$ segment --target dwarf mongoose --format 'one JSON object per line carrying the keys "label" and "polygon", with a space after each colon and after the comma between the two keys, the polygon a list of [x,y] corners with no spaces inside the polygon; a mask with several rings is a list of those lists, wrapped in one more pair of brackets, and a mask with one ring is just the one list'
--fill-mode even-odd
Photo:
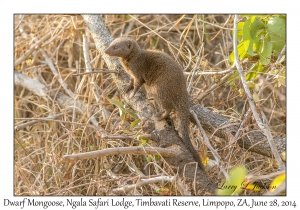
{"label": "dwarf mongoose", "polygon": [[136,41],[127,37],[121,37],[114,40],[104,52],[110,56],[114,56],[119,57],[125,70],[131,77],[130,82],[124,90],[128,91],[134,88],[129,98],[133,97],[140,87],[145,83],[145,88],[148,94],[152,96],[163,111],[163,112],[156,115],[158,119],[163,119],[169,116],[170,112],[173,110],[176,115],[176,121],[178,125],[178,131],[182,138],[187,148],[192,154],[194,158],[198,163],[198,166],[204,171],[204,167],[198,153],[194,148],[189,137],[189,126],[190,122],[189,115],[189,100],[186,88],[186,83],[182,68],[168,55],[159,51],[145,50],[141,49]]}

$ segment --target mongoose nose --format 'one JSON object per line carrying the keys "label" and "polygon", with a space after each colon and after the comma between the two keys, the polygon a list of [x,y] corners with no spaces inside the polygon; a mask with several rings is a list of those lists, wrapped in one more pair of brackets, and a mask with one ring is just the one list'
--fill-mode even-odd
{"label": "mongoose nose", "polygon": [[113,56],[114,55],[114,51],[109,47],[107,47],[104,51],[104,53],[110,56]]}

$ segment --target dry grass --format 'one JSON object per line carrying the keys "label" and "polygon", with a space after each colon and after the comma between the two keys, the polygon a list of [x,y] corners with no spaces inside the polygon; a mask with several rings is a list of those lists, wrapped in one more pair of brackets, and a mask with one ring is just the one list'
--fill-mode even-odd
{"label": "dry grass", "polygon": [[[130,130],[129,125],[134,119],[128,115],[126,120],[121,120],[118,108],[107,101],[111,98],[120,99],[120,95],[109,73],[94,74],[94,79],[90,76],[76,76],[72,74],[85,72],[85,66],[82,49],[82,35],[85,34],[90,42],[94,42],[81,16],[77,15],[16,15],[14,24],[15,32],[15,62],[36,44],[35,39],[42,40],[42,44],[34,49],[15,69],[23,74],[40,81],[53,91],[64,91],[57,78],[50,70],[40,49],[44,50],[51,59],[60,76],[75,95],[79,99],[88,104],[89,108],[99,111],[97,117],[100,126],[108,133],[112,135],[131,135],[135,138],[123,139],[100,138],[99,133],[94,129],[85,125],[90,123],[90,114],[86,112],[80,114],[68,113],[51,100],[47,101],[20,86],[15,86],[14,94],[14,107],[15,127],[32,120],[29,118],[44,118],[51,115],[63,113],[61,117],[51,121],[39,121],[14,132],[15,142],[14,154],[15,166],[14,189],[15,195],[100,195],[112,189],[136,183],[141,177],[133,167],[137,168],[145,173],[151,171],[152,177],[168,172],[162,160],[155,160],[148,164],[144,156],[126,155],[91,159],[74,162],[66,162],[62,159],[62,155],[117,147],[138,145],[142,141],[135,136],[142,134],[139,126]],[[114,38],[124,34],[137,39],[143,48],[163,50],[169,54],[185,68],[189,62],[189,55],[187,47],[191,53],[192,59],[187,71],[192,71],[199,57],[199,63],[198,70],[212,72],[229,69],[231,65],[228,58],[232,50],[232,38],[233,16],[226,15],[100,15]],[[238,121],[243,117],[245,108],[245,96],[239,92],[240,84],[238,80],[235,81],[236,89],[228,84],[233,81],[229,79],[201,100],[202,105],[234,120]],[[286,104],[285,99],[285,87],[275,87],[275,78],[269,85],[261,97],[260,109],[265,113],[274,136],[284,135],[286,130],[285,117]],[[243,164],[254,174],[266,174],[273,171],[271,159],[245,151],[236,145],[229,158],[231,166]],[[160,182],[143,186],[123,194],[134,195],[179,195],[176,185],[166,182]],[[190,95],[196,100],[210,87],[219,81],[224,75],[196,75],[191,86]],[[93,70],[106,69],[105,64],[95,47],[91,46],[89,52]],[[213,136],[210,140],[222,158],[227,156],[229,142]],[[195,140],[200,138],[199,129],[195,126],[191,126],[191,134]],[[205,146],[199,145],[205,158],[210,155]],[[249,121],[244,130],[245,135],[248,129],[254,127],[255,122]],[[218,171],[211,171],[210,176],[217,181]],[[100,94],[98,102],[93,93],[94,86]],[[245,65],[245,69],[252,65],[250,60]],[[263,74],[257,83],[262,83]],[[204,43],[202,51],[199,50]]]}

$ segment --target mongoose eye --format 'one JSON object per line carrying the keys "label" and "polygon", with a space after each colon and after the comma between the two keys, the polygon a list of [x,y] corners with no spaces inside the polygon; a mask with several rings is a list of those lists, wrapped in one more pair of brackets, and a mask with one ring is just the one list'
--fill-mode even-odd
{"label": "mongoose eye", "polygon": [[114,49],[117,49],[117,46],[114,46]]}

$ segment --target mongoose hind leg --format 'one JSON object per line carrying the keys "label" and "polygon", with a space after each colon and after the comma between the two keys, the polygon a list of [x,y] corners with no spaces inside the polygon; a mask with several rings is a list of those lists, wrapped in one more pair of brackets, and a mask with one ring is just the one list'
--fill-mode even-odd
{"label": "mongoose hind leg", "polygon": [[165,97],[157,97],[157,95],[155,95],[155,97],[158,109],[157,107],[158,111],[159,110],[156,114],[155,116],[157,120],[161,120],[166,119],[169,117],[172,110],[172,106],[173,107],[171,103],[169,102],[171,101],[165,100]]}
{"label": "mongoose hind leg", "polygon": [[166,109],[162,112],[159,112],[155,114],[155,116],[156,120],[161,121],[159,120],[167,119],[169,117],[171,110],[172,109]]}

